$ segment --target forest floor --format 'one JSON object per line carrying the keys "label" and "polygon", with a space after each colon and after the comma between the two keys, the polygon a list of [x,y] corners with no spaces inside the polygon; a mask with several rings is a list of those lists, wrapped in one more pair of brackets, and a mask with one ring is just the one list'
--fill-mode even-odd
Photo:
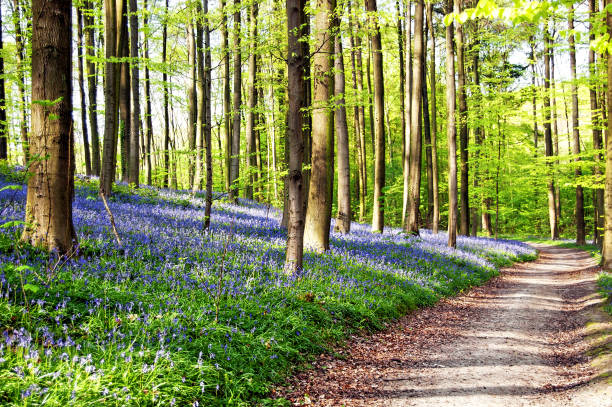
{"label": "forest floor", "polygon": [[612,406],[612,320],[601,308],[602,299],[596,292],[597,268],[595,260],[586,252],[570,248],[536,245],[541,252],[537,261],[517,264],[502,271],[501,275],[485,285],[455,297],[441,300],[437,305],[408,314],[387,330],[368,337],[353,337],[336,357],[321,355],[312,369],[305,370],[296,375],[288,386],[279,392],[296,405],[351,406]]}

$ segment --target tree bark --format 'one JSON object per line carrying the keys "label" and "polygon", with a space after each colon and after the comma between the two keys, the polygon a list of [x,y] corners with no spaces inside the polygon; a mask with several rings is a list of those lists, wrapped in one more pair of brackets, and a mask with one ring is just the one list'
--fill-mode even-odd
{"label": "tree bark", "polygon": [[[545,85],[544,100],[544,118],[545,140],[545,154],[547,158],[553,156],[552,131],[551,127],[550,112],[551,105],[550,98],[550,84],[551,80],[550,61],[550,54],[551,50],[550,37],[548,31],[548,27],[546,27],[545,38],[545,50],[544,54],[545,74],[544,87]],[[555,190],[552,166],[552,162],[547,161],[548,185],[548,195],[549,217],[550,230],[551,234],[551,239],[555,240],[559,238],[555,199]]]}
{"label": "tree bark", "polygon": [[[396,19],[398,42],[399,75],[400,79],[399,85],[400,101],[400,113],[402,135],[406,134],[406,126],[407,124],[406,117],[403,113],[405,110],[405,90],[406,76],[404,50],[404,34],[401,21],[400,0],[395,0],[396,15]],[[405,154],[406,146],[404,137],[402,137],[402,158]]]}
{"label": "tree bark", "polygon": [[232,126],[230,169],[230,185],[229,196],[230,200],[237,202],[239,190],[238,180],[239,176],[240,142],[241,112],[242,98],[241,53],[241,25],[240,0],[234,0],[234,5],[233,48],[233,97]]}
{"label": "tree bark", "polygon": [[484,139],[484,132],[483,127],[479,120],[484,114],[482,107],[482,97],[480,83],[480,69],[479,65],[480,55],[479,49],[480,45],[480,41],[478,40],[479,30],[476,28],[476,37],[471,50],[473,59],[472,68],[474,84],[474,89],[473,96],[476,101],[474,108],[476,112],[476,122],[474,130],[475,149],[473,155],[474,160],[473,173],[473,185],[478,197],[478,205],[472,206],[472,220],[471,224],[472,232],[472,236],[477,236],[480,216],[478,209],[481,208],[484,215],[485,203],[482,194],[479,190],[482,175],[481,166],[481,155]]}
{"label": "tree bark", "polygon": [[84,27],[86,56],[87,56],[85,65],[87,78],[88,98],[89,105],[88,108],[89,126],[91,133],[91,163],[93,175],[100,176],[100,146],[99,133],[97,119],[97,76],[95,59],[96,57],[96,51],[94,37],[94,20],[93,16],[94,10],[94,4],[89,0],[85,2],[88,11],[84,15]]}
{"label": "tree bark", "polygon": [[249,22],[249,31],[250,49],[248,79],[248,87],[249,85],[247,100],[246,124],[247,160],[247,165],[246,170],[249,180],[246,187],[246,197],[252,200],[257,170],[256,153],[256,132],[255,128],[256,114],[256,110],[258,99],[256,78],[257,68],[257,26],[258,6],[257,2],[253,2],[250,7]]}
{"label": "tree bark", "polygon": [[[612,134],[612,126],[607,126],[606,149],[607,153],[606,155],[605,202],[605,217],[604,236],[602,256],[602,266],[604,270],[610,270],[612,267]],[[608,102],[607,107],[607,117],[612,117],[612,90],[612,86],[607,86],[606,94]],[[612,59],[609,53],[607,55],[607,76],[608,84],[612,83]],[[612,36],[612,14],[607,11],[606,18],[607,34]],[[612,6],[612,0],[606,0],[606,7]]]}
{"label": "tree bark", "polygon": [[83,139],[85,164],[85,171],[87,176],[92,175],[89,141],[87,123],[87,108],[85,92],[84,77],[83,60],[85,57],[83,45],[83,14],[80,7],[76,7],[77,25],[77,60],[78,78],[81,109],[81,127]]}
{"label": "tree bark", "polygon": [[[152,185],[152,163],[151,156],[152,152],[153,130],[152,123],[151,102],[150,79],[149,64],[148,66],[149,56],[149,50],[148,35],[144,34],[144,47],[145,69],[145,81],[144,85],[145,97],[145,128],[146,152],[146,181],[147,185]],[[144,15],[143,20],[143,25],[146,31],[148,28],[148,19],[147,0],[143,0]]]}
{"label": "tree bark", "polygon": [[19,107],[20,115],[20,130],[22,146],[24,157],[23,164],[27,167],[29,162],[28,131],[28,127],[26,109],[26,101],[25,80],[24,65],[26,54],[26,49],[22,26],[22,7],[21,0],[14,0],[14,6],[13,19],[15,31],[16,60],[17,82],[18,96],[20,103]]}
{"label": "tree bark", "polygon": [[169,7],[168,0],[165,0],[165,11],[164,18],[162,22],[162,62],[163,66],[162,77],[163,99],[164,131],[164,150],[163,154],[164,160],[164,168],[163,187],[169,187],[170,171],[170,145],[171,141],[170,138],[169,105],[168,75],[167,72],[168,68],[167,61],[167,36],[168,26],[167,22],[168,16],[168,9]]}
{"label": "tree bark", "polygon": [[[594,158],[595,162],[594,171],[594,175],[598,178],[602,176],[601,165],[603,158],[600,150],[603,148],[602,143],[601,124],[598,111],[597,78],[597,69],[595,51],[589,47],[589,66],[591,82],[589,87],[593,148],[595,151]],[[602,237],[600,232],[604,226],[604,190],[600,188],[594,189],[594,212],[593,243],[600,247],[602,244]],[[589,38],[591,42],[595,40],[595,34],[593,20],[597,18],[598,6],[598,1],[594,0],[589,0],[591,24],[590,22]]]}
{"label": "tree bark", "polygon": [[531,50],[530,55],[531,74],[532,90],[532,104],[533,132],[534,156],[537,156],[538,142],[538,135],[537,106],[537,97],[536,74],[536,69],[537,59],[535,51],[535,37],[531,35],[530,40],[530,46]]}
{"label": "tree bark", "polygon": [[208,4],[208,0],[203,0],[203,14],[205,18],[204,29],[205,65],[204,70],[204,104],[205,102],[204,118],[205,122],[204,127],[204,136],[206,168],[206,189],[205,212],[204,228],[209,230],[210,224],[213,189],[213,171],[212,148],[212,126],[211,89],[212,85],[211,76],[212,69],[211,52],[210,27],[210,21],[208,17],[209,8]]}
{"label": "tree bark", "polygon": [[[457,78],[458,88],[458,111],[459,133],[461,165],[460,167],[461,181],[460,200],[461,205],[460,218],[460,233],[469,237],[470,231],[469,178],[468,157],[467,98],[466,90],[465,75],[464,37],[462,24],[457,24],[456,29]],[[458,14],[461,12],[463,4],[462,0],[454,0],[454,12]]]}
{"label": "tree bark", "polygon": [[[196,49],[193,20],[194,16],[189,12],[189,21],[187,25],[187,43],[189,67],[189,83],[187,92],[188,94],[188,128],[189,166],[188,170],[189,176],[190,188],[194,191],[198,190],[200,186],[195,183],[196,170],[202,168],[202,150],[199,149],[197,143],[198,111],[199,102],[196,87],[196,83],[198,79]],[[202,16],[197,12],[195,17],[198,21]],[[199,63],[204,64],[203,58]]]}
{"label": "tree bark", "polygon": [[[352,216],[351,209],[350,176],[349,139],[345,100],[345,77],[342,42],[341,34],[339,32],[335,41],[335,78],[334,82],[335,90],[335,122],[337,137],[337,151],[338,163],[337,167],[338,175],[338,212],[335,225],[335,231],[345,234],[350,232],[351,220]],[[339,28],[339,21],[337,21],[335,26]]]}
{"label": "tree bark", "polygon": [[72,27],[71,2],[59,0],[32,0],[32,135],[29,152],[34,156],[48,157],[32,163],[28,180],[26,208],[26,220],[28,224],[22,233],[22,239],[36,246],[41,246],[49,250],[57,250],[62,254],[71,251],[77,240],[72,219],[72,203],[74,192],[74,172],[75,168],[72,111]]}
{"label": "tree bark", "polygon": [[312,127],[311,172],[304,232],[304,246],[317,252],[323,252],[329,249],[329,238],[331,218],[333,178],[333,144],[334,118],[331,104],[334,91],[333,66],[334,48],[334,38],[332,34],[332,21],[335,5],[334,0],[317,0],[316,4],[315,25],[315,42],[317,51],[313,58],[313,70],[312,74],[314,81],[312,115]]}
{"label": "tree bark", "polygon": [[[456,124],[455,120],[456,102],[455,79],[453,40],[453,23],[446,27],[446,86],[447,118],[448,157],[449,167],[448,181],[449,195],[448,228],[448,247],[456,248],[457,214],[457,177]],[[447,0],[447,13],[452,12],[452,0]]]}
{"label": "tree bark", "polygon": [[138,11],[137,0],[130,0],[130,41],[131,93],[132,99],[131,112],[129,162],[129,173],[128,182],[139,188],[140,162],[140,145],[139,141],[140,131],[140,89],[138,51],[139,46],[138,41]]}
{"label": "tree bark", "polygon": [[[8,157],[8,127],[6,113],[7,106],[6,101],[5,81],[4,77],[5,73],[4,62],[4,48],[2,30],[0,30],[0,51],[0,160],[6,160]],[[0,27],[2,27],[2,11],[0,6]]]}
{"label": "tree bark", "polygon": [[439,178],[437,156],[437,111],[436,88],[436,63],[435,50],[436,46],[435,39],[435,29],[433,17],[433,5],[430,1],[427,5],[427,16],[430,27],[429,32],[431,44],[430,49],[431,54],[430,67],[431,117],[431,137],[433,181],[433,206],[432,229],[433,233],[438,234],[440,215],[439,190]]}
{"label": "tree bark", "polygon": [[[128,62],[121,62],[120,67],[120,85],[119,98],[120,120],[121,165],[121,178],[123,182],[128,182],[129,170],[130,142],[131,128],[131,107],[130,92],[131,88],[130,69]],[[128,31],[128,23],[129,13],[127,0],[123,0],[123,4],[122,8],[124,13],[122,20],[121,35],[124,39],[121,44],[120,53],[120,58],[126,58],[130,57]]]}
{"label": "tree bark", "polygon": [[420,195],[421,171],[422,144],[421,111],[422,106],[423,84],[424,53],[423,51],[424,37],[423,33],[424,29],[424,4],[423,0],[417,0],[415,9],[414,34],[414,46],[413,77],[411,103],[410,140],[409,173],[410,177],[409,182],[409,190],[408,213],[405,229],[406,233],[413,235],[419,235],[419,217]]}
{"label": "tree bark", "polygon": [[585,233],[584,202],[584,196],[583,189],[579,182],[582,175],[582,171],[580,165],[580,144],[579,123],[578,90],[576,79],[576,56],[575,37],[573,33],[574,27],[574,7],[572,2],[569,9],[568,26],[570,31],[569,40],[570,66],[571,76],[572,80],[571,84],[572,98],[572,152],[575,157],[576,166],[574,175],[577,183],[575,192],[576,194],[575,219],[576,225],[576,241],[578,245],[586,245]]}
{"label": "tree bark", "polygon": [[306,22],[305,8],[306,4],[304,0],[286,0],[288,40],[288,57],[287,61],[288,77],[288,95],[289,103],[287,115],[287,135],[289,142],[289,161],[288,188],[289,192],[288,219],[288,232],[287,245],[284,269],[286,273],[292,274],[302,269],[303,253],[304,217],[303,212],[304,207],[304,199],[302,179],[302,165],[304,149],[304,141],[302,132],[303,124],[303,114],[301,110],[304,103],[304,75],[306,59],[303,54],[304,48],[300,42]]}
{"label": "tree bark", "polygon": [[230,192],[231,178],[231,145],[232,147],[231,110],[230,79],[230,59],[229,42],[226,0],[220,0],[221,18],[221,32],[222,54],[223,76],[223,112],[224,124],[225,164],[225,183],[226,191]]}
{"label": "tree bark", "polygon": [[382,47],[381,38],[378,21],[376,0],[365,0],[365,5],[369,15],[368,19],[370,26],[370,40],[372,44],[374,87],[374,106],[375,110],[374,123],[374,132],[375,136],[374,149],[374,183],[373,202],[372,231],[376,233],[382,233],[384,226],[384,194],[383,189],[385,185],[385,145],[384,122],[384,83],[383,68]]}

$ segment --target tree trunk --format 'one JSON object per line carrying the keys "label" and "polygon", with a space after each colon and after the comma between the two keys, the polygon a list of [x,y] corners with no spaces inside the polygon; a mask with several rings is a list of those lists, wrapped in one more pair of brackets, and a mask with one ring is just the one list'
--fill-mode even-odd
{"label": "tree trunk", "polygon": [[429,32],[431,44],[430,48],[431,54],[430,68],[431,116],[431,138],[432,158],[433,180],[433,206],[432,229],[433,233],[438,234],[440,215],[439,190],[438,184],[439,180],[437,157],[437,111],[436,88],[436,66],[435,49],[436,45],[435,40],[435,29],[433,17],[433,5],[430,1],[427,5],[427,16],[430,27]]}
{"label": "tree trunk", "polygon": [[[336,103],[335,110],[335,123],[337,136],[338,178],[338,212],[335,225],[335,231],[345,234],[350,232],[351,220],[352,216],[351,209],[350,176],[349,139],[345,100],[345,77],[342,42],[342,38],[339,32],[335,42],[335,78],[334,82],[335,90],[334,98]],[[339,20],[336,23],[339,28]]]}
{"label": "tree trunk", "polygon": [[[187,25],[187,37],[189,69],[188,102],[188,142],[189,166],[188,170],[190,187],[193,191],[197,191],[200,187],[195,180],[197,170],[201,173],[202,163],[202,152],[197,145],[197,126],[201,125],[197,123],[198,115],[197,111],[199,104],[196,88],[196,83],[198,79],[198,74],[196,68],[198,62],[196,59],[196,49],[193,20],[194,16],[189,13],[189,21]],[[197,20],[201,19],[201,15],[197,12],[195,16]],[[203,57],[199,63],[204,64]],[[200,179],[199,175],[196,179]],[[201,93],[200,97],[204,96]]]}
{"label": "tree trunk", "polygon": [[226,191],[230,192],[231,178],[231,147],[232,149],[231,108],[230,81],[230,58],[227,13],[227,9],[226,0],[220,0],[220,6],[222,19],[221,24],[222,61],[223,69],[223,111],[225,138],[224,136],[225,150],[225,183]]}
{"label": "tree trunk", "polygon": [[[605,205],[604,239],[603,243],[602,260],[602,266],[604,270],[610,270],[612,267],[612,134],[612,126],[607,126],[606,154]],[[607,109],[607,117],[612,117],[612,86],[607,86],[606,95],[608,100]],[[612,59],[608,52],[607,57],[607,76],[608,84],[612,83]],[[607,11],[606,20],[607,32],[609,36],[612,36],[612,14]],[[612,0],[606,0],[606,7],[610,7]]]}
{"label": "tree trunk", "polygon": [[85,92],[84,77],[83,60],[85,57],[83,45],[83,14],[80,7],[76,7],[77,25],[77,56],[78,78],[81,109],[81,127],[83,139],[85,164],[85,171],[87,176],[92,175],[89,141],[87,123],[87,109]]}
{"label": "tree trunk", "polygon": [[374,106],[375,110],[374,123],[374,132],[375,136],[374,149],[374,185],[373,202],[372,231],[376,233],[382,233],[384,226],[384,194],[383,189],[385,185],[385,145],[384,122],[384,88],[383,65],[381,37],[378,22],[377,7],[376,0],[365,0],[365,5],[369,15],[368,19],[370,26],[370,40],[372,44],[374,87]]}
{"label": "tree trunk", "polygon": [[[470,231],[469,185],[468,151],[467,102],[465,75],[465,66],[463,25],[457,23],[456,30],[457,75],[458,89],[458,111],[459,133],[461,164],[460,168],[461,178],[461,184],[460,199],[461,203],[460,220],[460,233],[469,237]],[[460,13],[462,8],[462,0],[454,0],[454,13]]]}
{"label": "tree trunk", "polygon": [[[482,194],[479,190],[482,173],[481,168],[481,154],[484,138],[484,134],[483,127],[478,118],[474,130],[475,147],[473,155],[475,163],[473,167],[473,185],[478,197],[478,205],[472,206],[472,220],[471,224],[472,230],[472,236],[478,236],[479,216],[478,208],[484,209],[485,203]],[[473,59],[472,67],[474,83],[474,89],[473,96],[476,101],[475,105],[476,117],[481,118],[484,114],[482,107],[482,97],[480,83],[479,53],[480,45],[479,39],[475,39],[471,50]],[[479,30],[476,28],[476,37],[478,38]]]}
{"label": "tree trunk", "polygon": [[[120,124],[121,160],[121,178],[123,182],[128,182],[129,167],[131,124],[131,105],[130,94],[131,86],[129,62],[121,62],[120,73],[120,90],[119,94]],[[128,31],[128,23],[129,13],[127,0],[123,0],[123,4],[122,8],[124,13],[121,29],[121,35],[124,39],[121,44],[120,53],[121,58],[126,58],[130,57]]]}
{"label": "tree trunk", "polygon": [[88,98],[89,104],[88,109],[89,125],[91,133],[91,163],[93,175],[100,176],[100,144],[97,117],[97,76],[95,59],[96,57],[96,51],[94,37],[94,19],[92,14],[95,6],[89,0],[85,2],[88,11],[84,16],[84,28],[86,52],[87,57],[85,66],[87,77]]}
{"label": "tree trunk", "polygon": [[213,189],[213,172],[212,149],[212,131],[211,122],[212,124],[211,91],[212,83],[211,78],[212,66],[211,55],[210,22],[208,15],[209,9],[208,0],[203,0],[203,14],[205,18],[204,31],[205,64],[204,71],[204,101],[205,105],[204,116],[205,123],[204,126],[204,136],[206,168],[206,191],[204,228],[209,230],[210,224]]}
{"label": "tree trunk", "polygon": [[[455,120],[456,102],[455,79],[453,40],[453,24],[446,26],[446,86],[447,118],[448,159],[449,165],[448,185],[449,191],[448,232],[448,247],[456,248],[457,214],[457,165],[456,142],[456,124]],[[447,13],[452,12],[452,0],[447,0]]]}
{"label": "tree trunk", "polygon": [[421,113],[423,89],[424,49],[424,21],[424,0],[417,0],[415,9],[414,34],[414,46],[413,77],[411,103],[410,140],[409,148],[410,152],[409,161],[409,189],[408,212],[405,228],[406,233],[413,235],[419,235],[419,217],[420,195],[421,171],[422,143]]}
{"label": "tree trunk", "polygon": [[256,81],[257,65],[257,26],[258,6],[257,2],[253,2],[250,8],[249,21],[249,31],[250,49],[248,79],[248,87],[249,85],[247,100],[246,124],[247,160],[247,165],[246,170],[248,177],[246,189],[246,197],[252,200],[256,176],[256,170],[257,166],[256,157],[256,133],[255,126],[257,101],[257,85]]}
{"label": "tree trunk", "polygon": [[404,75],[407,79],[405,83],[404,96],[404,109],[402,112],[403,119],[407,124],[402,135],[402,143],[404,147],[403,162],[402,168],[403,174],[402,214],[401,222],[402,226],[407,227],[406,218],[409,211],[410,189],[410,176],[411,128],[413,76],[412,32],[411,23],[412,25],[411,2],[409,1],[404,4],[407,10],[407,28],[405,36],[405,60],[404,67],[407,71]]}
{"label": "tree trunk", "polygon": [[[399,0],[395,0],[396,14],[396,19],[398,42],[399,75],[400,79],[399,85],[400,103],[401,134],[404,135],[406,132],[406,123],[407,125],[406,117],[403,113],[405,110],[405,90],[406,76],[404,50],[404,35],[402,25],[400,8],[400,4]],[[402,137],[402,158],[405,154],[406,146],[404,137]]]}
{"label": "tree trunk", "polygon": [[[8,127],[6,113],[7,106],[6,101],[5,81],[4,77],[5,73],[4,64],[4,48],[2,30],[0,30],[0,51],[0,160],[6,160],[8,157]],[[2,27],[2,12],[0,6],[0,27]]]}
{"label": "tree trunk", "polygon": [[[594,174],[598,179],[602,174],[601,167],[602,155],[599,151],[603,148],[602,144],[601,125],[598,111],[597,84],[597,67],[594,49],[589,48],[589,65],[591,82],[589,87],[591,116],[592,131],[593,149],[597,151],[594,156],[595,161]],[[602,244],[602,237],[600,233],[604,226],[604,190],[600,188],[594,189],[594,212],[593,243],[600,247]],[[591,42],[595,40],[595,34],[593,24],[594,19],[597,18],[598,6],[598,1],[594,0],[590,0],[590,18],[591,18],[589,38]]]}
{"label": "tree trunk", "polygon": [[[151,156],[152,152],[153,130],[152,123],[151,102],[150,79],[150,75],[148,63],[149,59],[149,53],[148,36],[144,34],[144,57],[146,62],[145,67],[145,122],[146,128],[145,132],[146,146],[146,165],[147,169],[146,174],[146,181],[147,185],[152,185],[152,163]],[[148,26],[148,19],[147,0],[143,0],[143,4],[144,14],[143,25],[145,29],[145,33]]]}
{"label": "tree trunk", "polygon": [[[559,140],[558,121],[556,97],[555,64],[554,52],[551,52],[550,56],[551,72],[551,79],[552,115],[553,120],[552,123],[552,128],[554,139],[554,153],[557,158],[558,159],[554,161],[558,168],[560,163],[559,156]],[[561,199],[559,182],[556,185],[555,196],[557,224],[559,224],[561,215]]]}
{"label": "tree trunk", "polygon": [[575,210],[576,232],[576,241],[578,245],[586,245],[585,234],[584,201],[583,187],[579,184],[582,171],[579,162],[581,161],[579,157],[580,151],[579,117],[578,102],[578,89],[576,81],[576,55],[575,38],[573,33],[574,27],[574,7],[572,3],[569,8],[568,25],[570,32],[569,39],[570,67],[572,82],[571,81],[572,101],[572,154],[577,157],[573,160],[577,163],[575,170],[575,178],[577,183],[576,188],[576,205]]}
{"label": "tree trunk", "polygon": [[119,82],[119,73],[120,63],[112,61],[119,57],[119,51],[122,46],[122,42],[126,40],[122,35],[121,27],[123,24],[123,0],[105,0],[105,69],[104,97],[105,101],[105,119],[101,178],[100,183],[100,193],[109,197],[112,193],[112,185],[114,181],[116,168],[117,142],[118,122],[117,124],[118,110]]}
{"label": "tree trunk", "polygon": [[137,0],[130,0],[130,45],[131,87],[132,99],[130,132],[129,165],[128,164],[129,172],[128,182],[136,187],[139,187],[140,162],[140,145],[139,141],[140,129],[140,89],[138,53],[138,35],[139,31],[138,26],[138,11]]}
{"label": "tree trunk", "polygon": [[169,187],[170,169],[170,144],[169,101],[168,76],[167,72],[168,68],[167,61],[167,46],[168,16],[168,9],[169,7],[168,0],[165,0],[165,12],[162,24],[162,62],[163,66],[162,77],[163,99],[164,129],[164,150],[163,154],[164,158],[164,168],[163,187]]}
{"label": "tree trunk", "polygon": [[333,66],[334,46],[334,38],[332,34],[332,21],[335,4],[334,0],[317,0],[315,19],[315,40],[317,52],[313,58],[313,76],[314,80],[312,115],[312,138],[311,159],[312,165],[304,234],[304,245],[317,252],[323,252],[329,249],[329,238],[331,217],[333,178],[333,144],[334,118],[331,104],[334,91]]}
{"label": "tree trunk", "polygon": [[303,53],[304,48],[300,42],[306,22],[305,7],[307,3],[303,0],[287,0],[286,4],[287,16],[288,44],[288,57],[287,61],[288,75],[288,95],[289,103],[287,115],[287,135],[289,142],[289,161],[288,188],[289,197],[288,214],[288,233],[286,255],[284,269],[286,273],[292,274],[302,269],[304,226],[303,203],[304,197],[302,179],[302,165],[304,149],[304,141],[302,133],[304,115],[301,110],[304,103],[304,71],[306,59]]}
{"label": "tree trunk", "polygon": [[240,142],[241,112],[242,99],[241,64],[241,51],[240,47],[241,35],[241,25],[240,0],[234,0],[233,53],[233,97],[232,126],[230,169],[230,185],[229,196],[230,200],[237,202],[239,190],[238,180],[239,176]]}
{"label": "tree trunk", "polygon": [[434,191],[432,145],[430,116],[429,111],[429,101],[427,87],[427,50],[426,45],[428,31],[428,27],[424,20],[423,25],[423,39],[422,66],[421,70],[422,78],[421,86],[422,90],[422,115],[423,121],[422,130],[425,141],[426,167],[427,185],[427,202],[428,206],[427,215],[427,220],[426,224],[428,228],[432,229],[434,210]]}
{"label": "tree trunk", "polygon": [[20,103],[19,107],[20,113],[20,128],[22,147],[24,157],[23,164],[27,167],[29,162],[28,129],[26,108],[25,79],[25,69],[24,65],[26,54],[25,40],[22,27],[22,7],[21,0],[14,0],[14,4],[13,19],[15,31],[16,60],[17,82],[18,95]]}
{"label": "tree trunk", "polygon": [[[550,84],[551,80],[550,61],[550,56],[551,50],[550,45],[550,37],[548,31],[548,27],[546,27],[545,38],[545,50],[544,54],[545,72],[544,113],[545,143],[545,154],[547,158],[553,156],[552,132],[551,128],[550,111],[551,104],[550,99]],[[559,238],[558,231],[558,227],[556,211],[554,178],[553,177],[552,163],[547,161],[548,183],[548,194],[549,220],[551,235],[551,239],[555,240]]]}
{"label": "tree trunk", "polygon": [[71,251],[77,240],[72,219],[72,203],[74,192],[74,172],[75,166],[72,113],[72,29],[71,2],[56,0],[32,0],[32,7],[32,135],[29,152],[34,156],[47,156],[46,160],[38,160],[32,163],[28,180],[26,208],[26,221],[29,225],[23,230],[22,240],[49,250],[57,249],[62,254]]}
{"label": "tree trunk", "polygon": [[532,92],[532,104],[533,130],[534,156],[537,156],[538,140],[538,132],[537,109],[537,98],[536,75],[536,69],[537,59],[535,51],[535,40],[534,36],[530,36],[530,46],[531,50],[530,55],[531,72]]}

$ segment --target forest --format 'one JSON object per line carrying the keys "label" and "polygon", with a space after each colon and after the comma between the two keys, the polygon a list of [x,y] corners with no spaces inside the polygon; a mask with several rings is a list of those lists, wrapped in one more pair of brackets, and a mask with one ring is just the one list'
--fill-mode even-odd
{"label": "forest", "polygon": [[612,90],[612,1],[338,0],[0,0],[0,404],[13,405],[274,405],[311,399],[278,385],[357,332],[380,331],[408,312],[498,278],[504,267],[522,267],[541,253],[555,257],[559,246],[587,248],[599,264],[573,264],[599,270],[591,289],[612,298],[612,142],[608,143]]}

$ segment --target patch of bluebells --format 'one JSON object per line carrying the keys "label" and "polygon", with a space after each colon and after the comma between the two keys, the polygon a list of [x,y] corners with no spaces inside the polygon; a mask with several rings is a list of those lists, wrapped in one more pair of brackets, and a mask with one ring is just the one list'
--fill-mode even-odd
{"label": "patch of bluebells", "polygon": [[[203,230],[204,195],[144,187],[133,194],[122,184],[109,203],[124,245],[115,244],[103,204],[96,194],[96,180],[79,177],[72,211],[80,243],[78,254],[58,264],[56,256],[16,243],[21,225],[1,229],[0,238],[0,400],[15,404],[51,402],[175,405],[224,405],[230,398],[239,405],[266,394],[270,384],[283,378],[289,366],[320,352],[356,328],[380,328],[384,322],[417,305],[431,304],[439,297],[482,282],[498,272],[493,259],[505,258],[510,261],[534,255],[534,250],[519,242],[459,237],[456,251],[446,246],[446,235],[423,230],[420,237],[405,236],[399,229],[389,228],[382,234],[370,234],[368,225],[353,223],[350,235],[331,234],[331,250],[325,254],[306,253],[304,269],[299,275],[287,276],[282,271],[286,233],[280,226],[279,210],[241,199],[238,206],[215,199],[209,230]],[[0,223],[24,219],[25,187],[0,192]],[[0,176],[0,188],[10,183]],[[219,302],[219,323],[214,322]]]}

